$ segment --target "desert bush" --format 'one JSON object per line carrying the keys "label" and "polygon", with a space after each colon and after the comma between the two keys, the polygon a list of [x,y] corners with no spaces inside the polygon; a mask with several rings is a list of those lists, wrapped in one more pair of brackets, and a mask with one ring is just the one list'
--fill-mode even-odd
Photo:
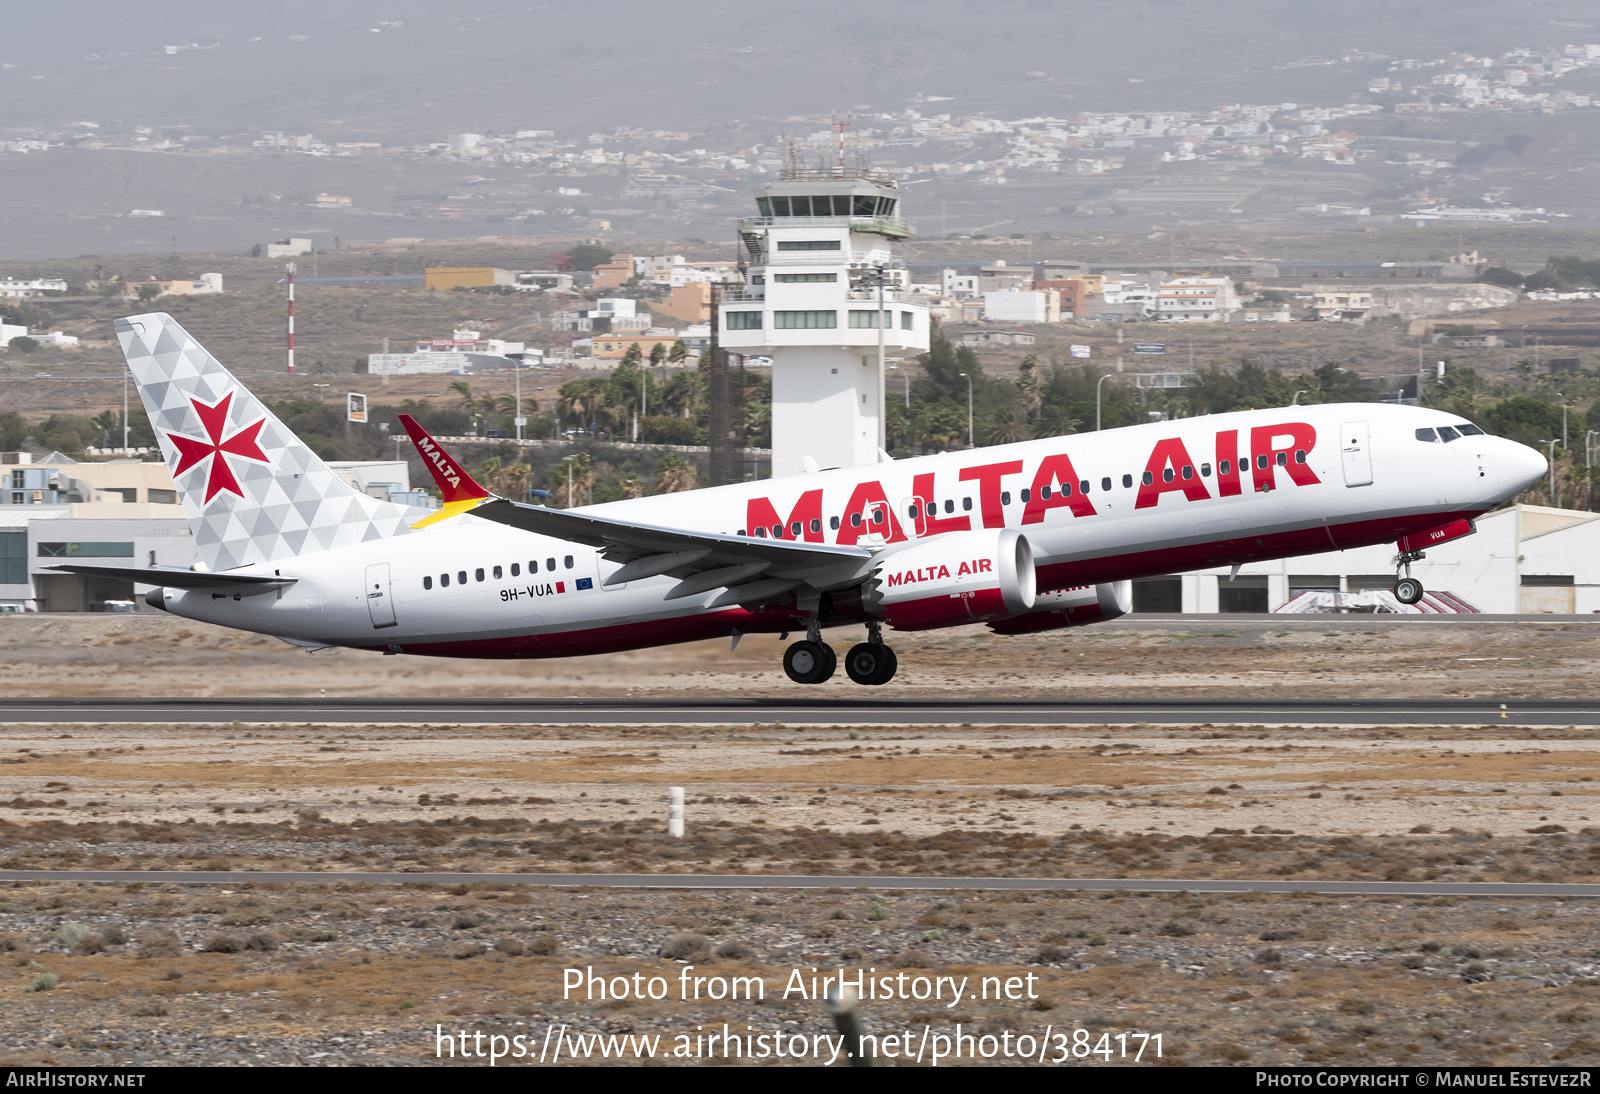
{"label": "desert bush", "polygon": [[185,952],[185,947],[178,936],[170,931],[152,929],[141,932],[136,938],[137,957],[141,959],[158,958],[168,958],[180,956]]}
{"label": "desert bush", "polygon": [[41,992],[51,990],[59,984],[59,978],[56,974],[45,972],[37,975],[33,982],[23,988],[25,992]]}
{"label": "desert bush", "polygon": [[715,955],[720,958],[736,960],[746,960],[758,956],[755,948],[740,940],[735,939],[724,942],[716,948]]}
{"label": "desert bush", "polygon": [[691,932],[682,932],[671,937],[662,946],[660,952],[663,957],[676,960],[697,961],[709,959],[712,955],[709,939],[703,935]]}
{"label": "desert bush", "polygon": [[129,1010],[130,1015],[137,1017],[164,1017],[169,1013],[167,1008],[161,1001],[152,999],[137,1002]]}
{"label": "desert bush", "polygon": [[243,952],[246,948],[246,940],[237,934],[219,933],[211,936],[205,940],[201,947],[202,952],[230,954]]}
{"label": "desert bush", "polygon": [[524,945],[524,954],[547,956],[556,954],[559,949],[559,940],[554,932],[544,931],[537,934]]}
{"label": "desert bush", "polygon": [[494,942],[494,950],[512,956],[521,956],[524,952],[524,943],[519,939],[503,937]]}
{"label": "desert bush", "polygon": [[73,922],[67,922],[59,926],[55,936],[58,943],[70,949],[76,947],[80,941],[92,933],[91,928],[81,923]]}

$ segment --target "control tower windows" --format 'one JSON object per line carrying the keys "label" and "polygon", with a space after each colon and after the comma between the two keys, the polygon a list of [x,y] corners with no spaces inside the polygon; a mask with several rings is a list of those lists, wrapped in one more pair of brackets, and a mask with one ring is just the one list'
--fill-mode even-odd
{"label": "control tower windows", "polygon": [[837,312],[833,310],[798,310],[792,311],[780,310],[774,312],[774,326],[779,329],[829,329],[837,327]]}
{"label": "control tower windows", "polygon": [[788,284],[797,283],[832,283],[837,282],[838,277],[837,273],[780,273],[775,275],[775,282]]}
{"label": "control tower windows", "polygon": [[778,251],[811,251],[842,250],[842,243],[838,240],[780,240],[777,245]]}

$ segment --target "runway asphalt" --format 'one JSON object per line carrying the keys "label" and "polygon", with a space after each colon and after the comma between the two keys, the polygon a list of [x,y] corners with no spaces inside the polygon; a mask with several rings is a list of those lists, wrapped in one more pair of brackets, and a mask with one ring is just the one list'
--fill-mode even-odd
{"label": "runway asphalt", "polygon": [[1600,725],[1600,698],[1576,700],[1539,699],[1499,701],[1464,699],[1276,700],[996,700],[863,698],[850,700],[771,697],[727,699],[530,698],[526,699],[260,699],[0,699],[0,724],[171,724],[524,725],[834,725],[1047,726],[1070,725],[1348,725],[1352,726],[1445,725],[1590,727]]}
{"label": "runway asphalt", "polygon": [[695,889],[809,889],[820,888],[948,890],[1035,890],[1234,893],[1253,892],[1361,896],[1524,898],[1600,898],[1600,884],[1314,881],[1167,879],[1097,879],[784,875],[432,873],[325,871],[192,871],[0,870],[0,882],[124,883],[218,885],[285,883],[342,883],[455,885],[478,882],[540,886]]}

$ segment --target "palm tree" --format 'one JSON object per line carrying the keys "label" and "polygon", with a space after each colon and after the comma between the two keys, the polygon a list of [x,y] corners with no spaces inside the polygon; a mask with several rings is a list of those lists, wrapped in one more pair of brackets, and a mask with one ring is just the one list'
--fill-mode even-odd
{"label": "palm tree", "polygon": [[643,359],[643,353],[638,342],[632,342],[625,351],[621,361],[622,366],[637,368],[641,366]]}
{"label": "palm tree", "polygon": [[1029,432],[1026,424],[1015,410],[1009,408],[999,412],[984,435],[984,444],[989,446],[1015,443],[1029,438]]}
{"label": "palm tree", "polygon": [[666,355],[667,362],[672,365],[681,365],[686,359],[688,355],[688,349],[683,339],[679,338],[674,343]]}
{"label": "palm tree", "polygon": [[475,412],[478,408],[477,400],[473,395],[468,380],[455,380],[449,385],[451,390],[457,392],[460,396],[459,406],[462,410],[469,413]]}
{"label": "palm tree", "polygon": [[659,368],[667,358],[668,354],[667,348],[664,343],[658,341],[652,347],[649,353],[649,361],[652,368]]}
{"label": "palm tree", "polygon": [[680,492],[696,489],[697,484],[697,472],[695,466],[682,460],[677,453],[669,452],[659,464],[656,490],[657,494]]}

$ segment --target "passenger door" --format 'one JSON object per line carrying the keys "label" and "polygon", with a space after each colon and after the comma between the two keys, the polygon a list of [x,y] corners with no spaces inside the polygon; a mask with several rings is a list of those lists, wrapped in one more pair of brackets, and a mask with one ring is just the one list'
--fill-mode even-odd
{"label": "passenger door", "polygon": [[1367,422],[1348,422],[1341,425],[1340,443],[1344,476],[1347,488],[1373,484],[1373,477],[1369,438],[1369,427]]}
{"label": "passenger door", "polygon": [[397,626],[390,579],[390,568],[388,563],[375,563],[366,567],[364,594],[372,624],[375,629]]}

